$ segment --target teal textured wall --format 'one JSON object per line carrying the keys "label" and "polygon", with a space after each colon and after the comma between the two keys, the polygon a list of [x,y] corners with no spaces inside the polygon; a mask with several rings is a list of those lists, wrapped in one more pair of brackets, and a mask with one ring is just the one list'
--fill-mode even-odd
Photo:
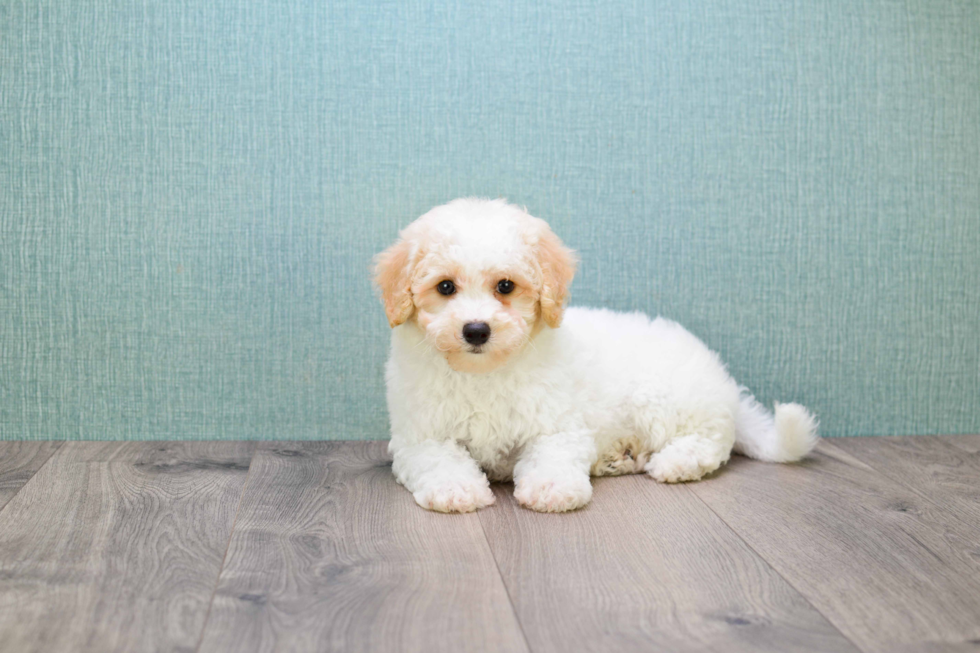
{"label": "teal textured wall", "polygon": [[0,438],[385,438],[382,370],[389,334],[367,273],[371,255],[391,241],[399,228],[432,206],[461,195],[506,196],[547,220],[584,258],[572,302],[659,313],[678,319],[724,355],[735,375],[766,399],[801,400],[819,413],[826,435],[980,432],[980,3],[876,0],[680,0],[664,2],[480,2],[252,1],[0,0]]}

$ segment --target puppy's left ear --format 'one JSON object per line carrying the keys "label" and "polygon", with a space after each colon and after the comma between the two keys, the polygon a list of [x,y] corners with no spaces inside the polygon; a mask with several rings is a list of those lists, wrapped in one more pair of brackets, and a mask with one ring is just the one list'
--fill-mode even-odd
{"label": "puppy's left ear", "polygon": [[414,269],[415,247],[410,241],[401,238],[396,243],[375,257],[375,282],[381,291],[383,303],[390,326],[393,328],[405,322],[412,314],[414,310],[411,289],[412,274]]}
{"label": "puppy's left ear", "polygon": [[541,221],[543,228],[540,232],[536,248],[542,279],[540,302],[542,317],[547,325],[553,328],[560,326],[570,285],[575,273],[578,259],[574,251],[564,245],[547,224]]}

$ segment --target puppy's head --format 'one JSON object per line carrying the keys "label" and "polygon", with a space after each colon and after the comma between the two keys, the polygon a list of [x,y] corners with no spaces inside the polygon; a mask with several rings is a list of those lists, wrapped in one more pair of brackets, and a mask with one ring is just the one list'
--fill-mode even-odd
{"label": "puppy's head", "polygon": [[397,242],[376,257],[375,277],[391,327],[410,321],[424,331],[426,341],[443,355],[454,370],[479,374],[497,368],[522,348],[544,324],[556,329],[560,324],[568,289],[574,274],[576,258],[543,221],[502,200],[460,199],[431,210],[403,230]]}

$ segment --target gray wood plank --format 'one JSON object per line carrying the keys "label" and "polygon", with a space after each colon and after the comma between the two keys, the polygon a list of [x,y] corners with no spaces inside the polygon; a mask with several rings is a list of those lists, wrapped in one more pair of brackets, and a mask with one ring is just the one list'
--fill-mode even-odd
{"label": "gray wood plank", "polygon": [[811,459],[799,465],[771,465],[737,457],[715,478],[689,486],[713,510],[848,637],[865,651],[980,651],[980,541],[977,532],[931,502],[887,478],[826,440]]}
{"label": "gray wood plank", "polygon": [[61,441],[0,441],[0,511],[9,501],[51,456],[61,445]]}
{"label": "gray wood plank", "polygon": [[200,651],[520,651],[527,650],[476,515],[442,515],[422,510],[393,479],[385,442],[271,443],[256,452],[240,513],[205,631]]}
{"label": "gray wood plank", "polygon": [[917,436],[913,437],[859,437],[835,439],[833,444],[854,456],[889,478],[932,500],[967,523],[980,528],[980,436]]}
{"label": "gray wood plank", "polygon": [[30,651],[189,651],[198,642],[246,478],[252,443],[216,442],[161,443],[157,442],[67,442],[0,513],[0,651],[22,653]]}
{"label": "gray wood plank", "polygon": [[661,485],[644,476],[594,479],[594,500],[582,510],[563,514],[540,514],[521,508],[512,495],[512,485],[496,487],[497,505],[478,513],[532,651],[538,653],[576,651],[849,651],[858,650],[683,485]]}

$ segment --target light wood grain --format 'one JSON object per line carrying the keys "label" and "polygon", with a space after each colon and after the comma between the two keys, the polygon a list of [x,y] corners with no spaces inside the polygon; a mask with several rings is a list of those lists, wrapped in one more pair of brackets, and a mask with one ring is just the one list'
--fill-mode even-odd
{"label": "light wood grain", "polygon": [[664,486],[644,476],[595,480],[593,502],[581,511],[557,515],[540,514],[521,508],[512,497],[510,485],[497,488],[497,505],[480,513],[492,549],[533,652],[570,651],[848,651],[857,650],[808,603],[683,485]]}
{"label": "light wood grain", "polygon": [[809,462],[794,466],[764,464],[738,457],[716,478],[689,487],[850,639],[867,652],[980,650],[980,541],[977,532],[928,500],[892,481],[826,440]]}
{"label": "light wood grain", "polygon": [[885,476],[930,499],[968,524],[980,528],[980,436],[918,436],[914,437],[860,437],[834,439],[834,445],[861,460]]}
{"label": "light wood grain", "polygon": [[249,443],[213,442],[159,443],[66,443],[0,513],[0,651],[19,653],[34,651],[192,651],[203,628],[207,607],[215,586],[244,483],[253,446]]}
{"label": "light wood grain", "polygon": [[0,441],[0,511],[9,501],[51,456],[63,444],[58,441]]}
{"label": "light wood grain", "polygon": [[666,487],[641,476],[597,480],[594,502],[581,512],[544,516],[516,506],[509,485],[495,488],[499,503],[475,515],[438,515],[420,509],[392,477],[384,443],[263,443],[252,460],[250,443],[0,443],[0,493],[19,490],[0,512],[0,651],[191,651],[346,651],[817,650],[912,651],[980,651],[980,530],[975,528],[980,437],[851,439],[823,443],[813,459],[800,465],[772,465],[735,458],[723,471],[699,483]]}
{"label": "light wood grain", "polygon": [[211,651],[520,651],[527,650],[476,515],[443,515],[422,510],[393,479],[385,443],[334,443],[272,443],[256,453],[236,526],[200,650]]}

